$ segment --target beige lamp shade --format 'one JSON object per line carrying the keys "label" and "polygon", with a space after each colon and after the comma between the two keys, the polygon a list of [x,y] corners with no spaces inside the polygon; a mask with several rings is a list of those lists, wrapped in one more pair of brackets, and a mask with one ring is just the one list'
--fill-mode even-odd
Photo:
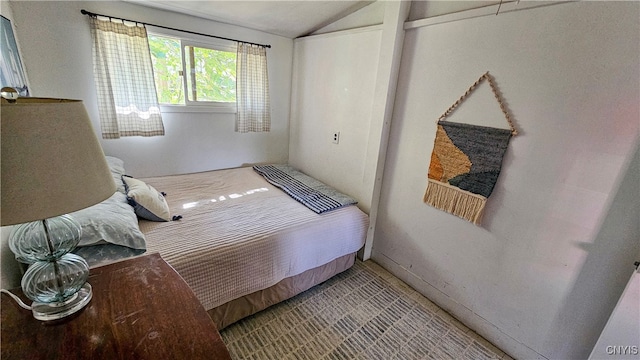
{"label": "beige lamp shade", "polygon": [[1,176],[0,189],[0,218],[2,226],[10,225],[45,219],[79,210],[98,203],[108,198],[115,192],[116,188],[103,152],[82,101],[76,100],[25,97],[13,102],[1,98],[0,117]]}

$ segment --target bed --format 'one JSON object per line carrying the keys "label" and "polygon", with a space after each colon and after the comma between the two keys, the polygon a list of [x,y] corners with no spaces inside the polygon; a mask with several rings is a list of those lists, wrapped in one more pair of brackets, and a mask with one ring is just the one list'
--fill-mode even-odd
{"label": "bed", "polygon": [[[293,296],[353,266],[356,252],[364,245],[369,217],[352,204],[319,214],[313,211],[268,181],[251,167],[190,174],[139,179],[152,188],[162,192],[173,221],[136,220],[138,227],[130,230],[131,236],[125,236],[102,233],[95,236],[85,236],[76,252],[87,259],[93,267],[125,257],[157,252],[184,278],[217,325],[221,329],[240,319]],[[78,215],[83,223],[83,231],[96,232],[96,213],[86,208]],[[127,190],[118,183],[119,189],[98,211],[104,215],[106,207],[127,202]],[[107,157],[115,180],[126,172],[120,160]]]}

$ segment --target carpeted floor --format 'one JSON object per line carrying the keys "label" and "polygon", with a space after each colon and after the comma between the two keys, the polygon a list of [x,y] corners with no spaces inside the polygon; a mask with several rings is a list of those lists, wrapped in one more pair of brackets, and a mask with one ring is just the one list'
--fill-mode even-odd
{"label": "carpeted floor", "polygon": [[307,359],[311,360],[328,359],[511,359],[508,355],[469,329],[398,279],[372,261],[363,262],[357,261],[351,269],[295,297],[230,326],[220,332],[233,359]]}

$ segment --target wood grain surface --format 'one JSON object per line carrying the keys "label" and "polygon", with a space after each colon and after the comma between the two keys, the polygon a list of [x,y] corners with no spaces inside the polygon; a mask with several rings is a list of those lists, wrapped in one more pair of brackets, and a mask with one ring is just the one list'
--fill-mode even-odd
{"label": "wood grain surface", "polygon": [[[230,359],[229,354],[213,322],[184,280],[156,253],[92,269],[88,282],[93,286],[93,299],[83,310],[67,318],[54,322],[44,322],[34,319],[30,311],[22,309],[6,294],[1,295],[1,359],[8,359]],[[13,293],[26,300],[20,289],[13,289]]]}

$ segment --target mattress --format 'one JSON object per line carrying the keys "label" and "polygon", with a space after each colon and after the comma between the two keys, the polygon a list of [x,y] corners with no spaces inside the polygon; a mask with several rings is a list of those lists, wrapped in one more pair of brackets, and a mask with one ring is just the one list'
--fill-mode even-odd
{"label": "mattress", "polygon": [[251,168],[243,168],[142,179],[148,184],[165,193],[172,215],[182,215],[179,221],[161,222],[140,221],[140,228],[147,239],[147,253],[158,252],[184,278],[207,311],[237,298],[268,288],[286,278],[297,275],[332,261],[342,256],[355,252],[364,245],[369,217],[355,206],[348,206],[321,214],[316,214],[269,183]]}

